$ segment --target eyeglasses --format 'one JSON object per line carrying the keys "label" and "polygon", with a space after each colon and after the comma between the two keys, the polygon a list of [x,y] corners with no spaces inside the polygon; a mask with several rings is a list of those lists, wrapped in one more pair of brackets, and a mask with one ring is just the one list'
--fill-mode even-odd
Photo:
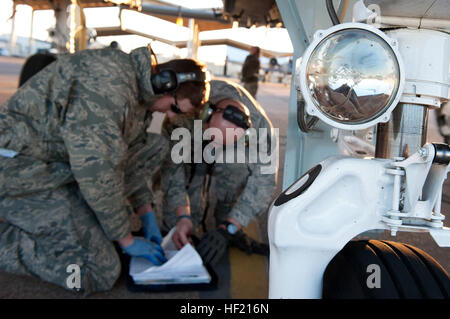
{"label": "eyeglasses", "polygon": [[171,111],[177,114],[182,114],[184,113],[180,108],[178,105],[178,102],[175,94],[174,97],[175,104],[171,104]]}

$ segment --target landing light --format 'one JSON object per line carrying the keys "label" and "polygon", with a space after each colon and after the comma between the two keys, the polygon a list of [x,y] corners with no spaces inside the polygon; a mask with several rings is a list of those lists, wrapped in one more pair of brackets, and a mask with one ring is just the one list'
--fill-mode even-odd
{"label": "landing light", "polygon": [[387,122],[392,111],[400,99],[404,83],[403,65],[395,40],[391,39],[383,32],[367,24],[355,23],[347,23],[334,26],[329,29],[317,31],[314,35],[314,39],[303,55],[298,76],[302,94],[305,99],[307,113],[317,117],[331,126],[343,129],[354,130],[367,128],[381,122]]}

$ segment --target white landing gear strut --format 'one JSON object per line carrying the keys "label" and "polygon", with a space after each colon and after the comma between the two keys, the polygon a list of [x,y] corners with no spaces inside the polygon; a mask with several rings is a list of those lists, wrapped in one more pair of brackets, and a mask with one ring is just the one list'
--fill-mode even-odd
{"label": "white landing gear strut", "polygon": [[390,230],[393,236],[398,231],[414,231],[429,232],[440,247],[450,247],[450,229],[442,226],[444,217],[440,211],[440,206],[443,183],[447,175],[450,159],[450,146],[442,144],[428,144],[406,159],[362,159],[338,156],[329,158],[321,162],[307,172],[275,200],[271,207],[269,217],[270,265],[269,298],[322,298],[322,280],[325,269],[334,256],[354,237],[369,230],[382,229]]}

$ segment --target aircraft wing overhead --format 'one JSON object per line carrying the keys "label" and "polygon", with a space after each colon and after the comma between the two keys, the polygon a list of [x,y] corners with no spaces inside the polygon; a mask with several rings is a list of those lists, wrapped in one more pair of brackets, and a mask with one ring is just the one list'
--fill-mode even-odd
{"label": "aircraft wing overhead", "polygon": [[223,0],[224,8],[224,13],[239,21],[239,26],[244,27],[249,27],[253,25],[260,26],[265,26],[269,25],[272,26],[282,25],[282,20],[276,4],[275,0]]}

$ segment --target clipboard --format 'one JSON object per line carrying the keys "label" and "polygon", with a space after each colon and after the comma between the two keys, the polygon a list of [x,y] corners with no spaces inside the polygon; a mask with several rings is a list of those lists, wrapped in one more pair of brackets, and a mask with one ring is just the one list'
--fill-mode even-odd
{"label": "clipboard", "polygon": [[126,282],[127,289],[131,292],[149,292],[153,293],[162,292],[170,292],[193,291],[205,291],[216,290],[218,287],[218,277],[216,273],[210,265],[205,264],[205,268],[206,268],[211,277],[211,281],[208,283],[198,283],[176,284],[150,284],[146,285],[136,284],[132,278],[129,273],[129,256],[127,261],[123,264],[127,266],[123,269],[125,270],[127,275]]}
{"label": "clipboard", "polygon": [[[122,269],[126,274],[126,283],[127,289],[131,292],[167,292],[196,291],[207,291],[216,290],[218,287],[218,278],[217,274],[212,267],[208,264],[203,264],[211,277],[211,281],[208,283],[185,283],[163,284],[136,284],[130,274],[130,265],[131,257],[125,254],[121,254],[122,264]],[[165,237],[170,237],[170,231]],[[135,235],[139,235],[141,233],[132,233]],[[172,228],[171,232],[175,230]]]}

